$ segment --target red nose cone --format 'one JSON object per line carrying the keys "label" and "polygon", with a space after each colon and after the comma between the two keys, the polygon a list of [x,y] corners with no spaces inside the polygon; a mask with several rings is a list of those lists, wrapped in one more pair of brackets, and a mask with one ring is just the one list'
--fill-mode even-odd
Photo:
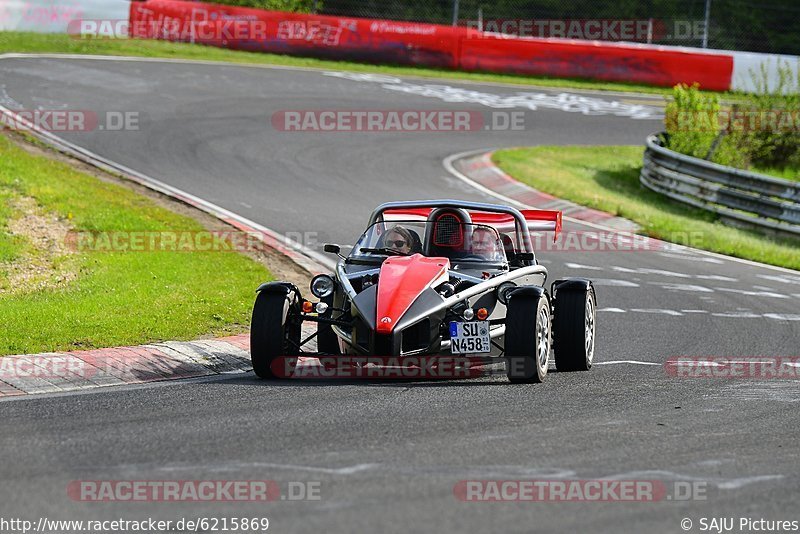
{"label": "red nose cone", "polygon": [[381,268],[378,285],[376,329],[378,333],[385,334],[391,333],[397,323],[423,291],[448,280],[449,260],[446,258],[430,258],[417,254],[406,257],[391,257],[384,261]]}

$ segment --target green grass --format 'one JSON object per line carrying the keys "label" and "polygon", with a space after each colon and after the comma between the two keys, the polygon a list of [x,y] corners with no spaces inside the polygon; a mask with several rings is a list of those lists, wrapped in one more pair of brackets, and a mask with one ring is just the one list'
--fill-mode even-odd
{"label": "green grass", "polygon": [[[103,347],[171,339],[190,339],[207,334],[220,335],[246,331],[256,286],[272,276],[265,267],[245,256],[232,252],[82,252],[56,259],[55,263],[68,263],[77,269],[77,278],[61,289],[0,293],[0,354],[10,354]],[[29,153],[0,134],[0,198],[33,197],[42,209],[68,220],[76,231],[203,231],[203,227],[195,220],[172,212],[127,188],[81,173],[64,163]],[[0,229],[12,214],[0,206]],[[3,284],[3,266],[0,262],[0,288]]]}
{"label": "green grass", "polygon": [[767,168],[763,169],[759,168],[753,168],[752,171],[753,172],[764,174],[788,180],[795,181],[800,181],[800,169],[788,168],[776,169],[778,168]]}
{"label": "green grass", "polygon": [[200,45],[150,40],[127,40],[76,39],[65,34],[41,34],[25,32],[0,32],[0,53],[53,53],[78,54],[114,55],[218,61],[230,63],[292,66],[344,71],[377,73],[390,75],[430,77],[478,82],[507,83],[534,86],[645,93],[660,95],[671,95],[671,89],[637,84],[617,83],[586,80],[505,74],[473,73],[449,70],[408,66],[378,65],[345,61],[337,61],[273,54],[238,51]]}
{"label": "green grass", "polygon": [[14,260],[20,253],[23,243],[16,237],[9,233],[5,223],[11,216],[13,212],[10,203],[14,198],[13,192],[0,188],[0,264]]}
{"label": "green grass", "polygon": [[737,257],[800,270],[800,241],[777,241],[753,231],[742,230],[723,225],[711,213],[674,202],[642,187],[638,181],[642,162],[643,148],[636,146],[619,146],[597,147],[569,146],[565,147],[539,146],[539,147],[502,150],[495,153],[494,162],[512,176],[542,191],[580,204],[625,217],[641,225],[643,234],[665,240]]}

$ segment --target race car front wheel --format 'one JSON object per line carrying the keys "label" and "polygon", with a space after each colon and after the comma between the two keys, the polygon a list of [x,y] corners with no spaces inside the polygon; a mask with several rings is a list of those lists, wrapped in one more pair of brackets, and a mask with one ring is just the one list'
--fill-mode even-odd
{"label": "race car front wheel", "polygon": [[258,293],[253,310],[250,335],[251,345],[251,360],[255,374],[261,378],[287,378],[291,376],[297,361],[289,356],[300,354],[299,347],[301,333],[301,325],[299,305],[296,295],[291,291],[287,293],[265,291]]}
{"label": "race car front wheel", "polygon": [[512,383],[538,383],[543,381],[548,371],[548,361],[551,344],[551,321],[549,300],[546,294],[532,294],[518,290],[509,295],[507,309],[505,339],[505,356],[507,360],[507,376]]}
{"label": "race car front wheel", "polygon": [[583,288],[572,288],[558,289],[556,293],[554,315],[554,355],[556,367],[559,372],[582,371],[591,369],[594,355],[595,340],[596,298],[593,287]]}

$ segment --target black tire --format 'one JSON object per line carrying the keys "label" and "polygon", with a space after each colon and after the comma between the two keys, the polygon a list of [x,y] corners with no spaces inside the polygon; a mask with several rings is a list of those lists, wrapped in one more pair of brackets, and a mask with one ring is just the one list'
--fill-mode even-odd
{"label": "black tire", "polygon": [[272,367],[273,363],[277,358],[299,354],[299,347],[302,323],[296,297],[293,292],[286,293],[265,291],[258,294],[255,303],[252,316],[250,337],[251,347],[251,360],[255,374],[261,378],[289,378],[294,370],[294,363],[287,359],[285,363],[285,369],[276,374]]}
{"label": "black tire", "polygon": [[546,378],[551,342],[551,323],[549,299],[546,294],[540,296],[515,294],[512,292],[509,296],[507,308],[505,340],[505,356],[507,360],[506,372],[510,383],[540,383]]}
{"label": "black tire", "polygon": [[596,327],[596,296],[592,287],[587,290],[571,289],[563,289],[556,292],[555,307],[553,318],[554,355],[556,367],[559,372],[585,371],[590,369],[593,363]]}

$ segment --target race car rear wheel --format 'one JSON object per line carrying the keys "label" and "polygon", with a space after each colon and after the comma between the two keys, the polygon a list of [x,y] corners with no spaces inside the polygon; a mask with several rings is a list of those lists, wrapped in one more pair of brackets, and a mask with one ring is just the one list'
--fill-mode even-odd
{"label": "race car rear wheel", "polygon": [[559,372],[570,371],[585,371],[591,368],[594,356],[595,340],[596,299],[593,287],[589,286],[587,289],[571,288],[559,289],[556,294],[554,316],[554,354],[556,367]]}
{"label": "race car rear wheel", "polygon": [[289,357],[276,362],[280,369],[273,369],[273,365],[278,358],[300,354],[299,348],[302,322],[300,318],[299,302],[295,293],[290,291],[286,293],[280,291],[276,292],[262,291],[257,296],[252,315],[250,339],[251,343],[251,360],[255,374],[261,378],[287,378],[292,375],[296,362]]}
{"label": "race car rear wheel", "polygon": [[538,383],[543,381],[548,371],[548,361],[551,345],[551,321],[549,300],[546,294],[536,295],[515,291],[508,296],[505,338],[505,356],[507,360],[507,376],[512,383]]}

